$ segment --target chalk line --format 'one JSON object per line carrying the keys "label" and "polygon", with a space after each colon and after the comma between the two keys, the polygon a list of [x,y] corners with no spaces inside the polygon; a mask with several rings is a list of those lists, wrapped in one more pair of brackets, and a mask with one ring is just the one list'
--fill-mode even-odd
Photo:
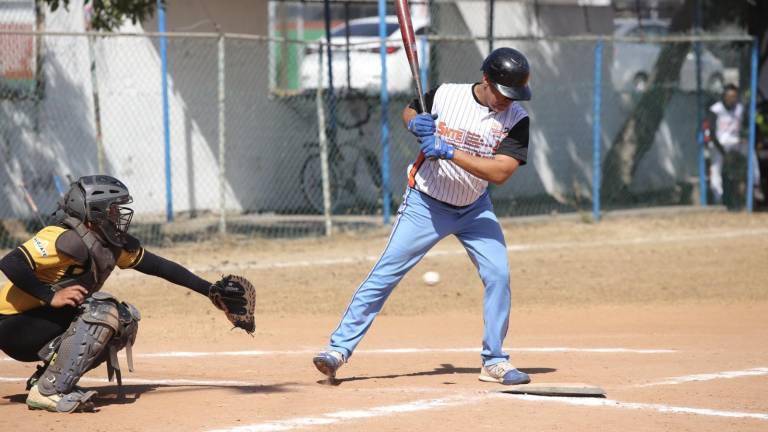
{"label": "chalk line", "polygon": [[751,376],[759,376],[768,375],[768,367],[759,367],[751,369],[734,371],[727,371],[710,373],[689,375],[683,376],[666,378],[662,380],[633,386],[636,387],[646,387],[664,385],[674,385],[691,382],[707,381],[721,379],[728,379]]}

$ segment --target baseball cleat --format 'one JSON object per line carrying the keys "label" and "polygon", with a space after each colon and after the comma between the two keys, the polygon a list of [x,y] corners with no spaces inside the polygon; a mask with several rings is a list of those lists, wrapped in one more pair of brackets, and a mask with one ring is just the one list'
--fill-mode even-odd
{"label": "baseball cleat", "polygon": [[507,361],[482,367],[479,377],[479,381],[500,383],[504,385],[513,385],[530,383],[530,377],[525,373],[520,371]]}
{"label": "baseball cleat", "polygon": [[39,409],[52,412],[69,413],[76,411],[94,411],[94,404],[90,399],[98,393],[95,391],[87,391],[81,388],[77,387],[67,394],[59,394],[45,395],[40,392],[37,384],[34,384],[30,390],[26,402],[29,409]]}
{"label": "baseball cleat", "polygon": [[339,351],[329,350],[318,353],[313,359],[313,363],[318,370],[329,378],[335,378],[337,370],[341,367],[344,362],[344,357]]}

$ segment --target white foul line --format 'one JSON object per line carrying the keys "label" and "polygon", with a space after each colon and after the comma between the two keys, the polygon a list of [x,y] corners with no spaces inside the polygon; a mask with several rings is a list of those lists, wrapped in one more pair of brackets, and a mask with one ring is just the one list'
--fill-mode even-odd
{"label": "white foul line", "polygon": [[380,406],[367,409],[338,411],[310,417],[291,418],[229,428],[216,429],[209,432],[269,432],[284,431],[315,426],[323,426],[348,421],[364,419],[450,407],[468,405],[491,399],[513,398],[521,401],[556,403],[577,406],[602,407],[635,410],[650,410],[662,413],[691,414],[706,416],[768,420],[768,414],[731,411],[641,403],[624,402],[607,399],[521,395],[512,395],[494,392],[490,393],[457,396],[435,399],[419,400],[402,404]]}
{"label": "white foul line", "polygon": [[387,416],[400,413],[409,413],[447,407],[472,404],[487,399],[488,394],[481,394],[477,395],[448,397],[436,399],[420,400],[401,404],[381,406],[367,409],[338,411],[311,417],[303,417],[280,420],[257,424],[247,425],[231,428],[214,430],[218,432],[262,432],[285,431],[312,426],[336,424],[345,421]]}
{"label": "white foul line", "polygon": [[[188,358],[211,357],[247,357],[299,355],[306,355],[315,354],[319,350],[302,349],[304,350],[256,350],[234,351],[215,351],[211,352],[197,351],[178,351],[134,354],[135,357],[148,358]],[[504,348],[508,352],[571,353],[597,353],[660,354],[675,353],[677,350],[665,349],[638,349],[610,347],[606,348],[543,347],[524,347],[522,348]],[[393,348],[389,349],[365,349],[355,350],[359,354],[408,354],[431,353],[480,353],[480,348]],[[0,361],[11,361],[14,359],[7,357],[0,357]]]}
{"label": "white foul line", "polygon": [[[317,350],[251,350],[247,351],[190,352],[182,351],[136,354],[137,357],[153,358],[182,357],[194,358],[199,357],[234,356],[252,357],[261,356],[274,356],[297,355],[315,354]],[[529,348],[504,348],[509,352],[532,352],[555,353],[620,353],[643,354],[675,353],[675,350],[661,349],[601,348],[541,347],[533,347]],[[356,350],[356,354],[398,354],[431,353],[480,353],[480,348],[394,348],[390,349],[367,349]]]}
{"label": "white foul line", "polygon": [[[662,413],[689,414],[708,416],[768,420],[768,414],[718,410],[657,404],[627,402],[605,399],[570,397],[560,397],[506,394],[499,392],[484,392],[468,395],[459,395],[451,397],[415,401],[402,404],[388,405],[358,410],[346,410],[328,413],[312,417],[302,417],[223,429],[217,429],[216,432],[260,432],[283,431],[312,426],[334,424],[344,421],[377,417],[471,404],[491,398],[512,398],[524,401],[555,403],[578,406],[601,407],[636,410],[650,410]],[[240,387],[247,386],[259,386],[264,384],[246,381],[224,380],[158,379],[134,379],[128,378],[123,380],[127,384],[194,386]],[[23,377],[0,377],[0,382],[23,382],[27,379]],[[107,379],[84,377],[81,382],[108,383]]]}
{"label": "white foul line", "polygon": [[[583,241],[533,244],[514,244],[507,247],[508,251],[514,253],[533,251],[557,250],[568,248],[578,249],[611,246],[699,241],[715,239],[768,235],[768,229],[749,229],[720,232],[698,233],[689,235],[657,236],[599,241]],[[369,255],[370,256],[355,256],[324,259],[279,261],[233,263],[225,266],[219,265],[211,265],[206,268],[188,268],[193,272],[224,272],[240,270],[261,270],[295,268],[319,266],[335,266],[375,262],[381,257]],[[466,250],[462,248],[449,250],[432,250],[427,254],[426,258],[445,256],[466,255]],[[141,276],[135,272],[116,272],[114,277],[127,278]]]}
{"label": "white foul line", "polygon": [[[701,241],[706,240],[768,235],[768,229],[749,229],[720,232],[698,233],[690,235],[685,235],[646,237],[600,241],[587,241],[529,244],[512,244],[507,247],[508,251],[514,253],[533,251],[557,250],[569,248],[578,249],[611,246]],[[335,266],[375,262],[381,257],[369,255],[370,256],[354,256],[325,259],[276,261],[235,263],[224,265],[213,264],[205,268],[198,268],[188,267],[193,273],[210,272],[222,273],[241,270],[261,270],[326,266]],[[463,249],[442,250],[432,250],[427,254],[426,258],[445,256],[463,255],[467,252]],[[143,276],[135,271],[118,271],[112,275],[116,278],[130,278]],[[0,272],[0,283],[6,283]]]}
{"label": "white foul line", "polygon": [[738,418],[744,418],[764,420],[768,420],[768,414],[764,413],[755,413],[732,411],[717,410],[701,408],[674,406],[659,404],[641,403],[625,402],[609,399],[570,397],[558,397],[527,395],[505,395],[519,399],[531,401],[560,403],[579,406],[604,407],[637,410],[651,410],[663,413],[695,414],[697,415]]}
{"label": "white foul line", "polygon": [[[653,243],[667,243],[701,241],[706,240],[768,235],[768,229],[750,229],[719,232],[697,233],[690,235],[685,235],[646,237],[600,241],[587,241],[529,244],[512,244],[507,247],[508,251],[514,253],[533,251],[557,250],[568,248],[578,249],[611,246],[648,244]],[[188,267],[193,273],[208,272],[221,273],[242,270],[261,270],[325,266],[335,266],[375,262],[381,257],[368,255],[370,256],[355,256],[326,259],[255,262],[235,263],[227,265],[212,264],[206,268],[198,268]],[[442,250],[432,250],[427,254],[426,258],[445,256],[463,255],[467,252],[463,249]],[[113,273],[113,277],[122,279],[142,276],[142,274],[132,271],[121,271]],[[6,283],[5,279],[0,276],[0,283]]]}
{"label": "white foul line", "polygon": [[[648,387],[662,385],[675,385],[690,382],[707,381],[719,379],[729,379],[741,377],[758,376],[768,375],[768,367],[760,367],[738,371],[727,371],[712,373],[691,375],[669,378],[649,383],[631,386],[637,388]],[[123,381],[127,383],[140,384],[190,385],[231,386],[256,386],[261,384],[248,381],[222,380],[201,380],[179,379],[142,379],[124,378]],[[16,382],[25,381],[27,378],[19,377],[4,377],[0,376],[0,382]],[[106,379],[85,377],[80,380],[97,383],[109,383]]]}
{"label": "white foul line", "polygon": [[675,377],[667,378],[663,380],[644,384],[638,385],[634,387],[646,387],[662,385],[673,385],[690,382],[705,381],[720,379],[729,379],[748,376],[757,376],[768,375],[768,367],[758,367],[758,368],[736,371],[727,371],[703,374],[699,374]]}

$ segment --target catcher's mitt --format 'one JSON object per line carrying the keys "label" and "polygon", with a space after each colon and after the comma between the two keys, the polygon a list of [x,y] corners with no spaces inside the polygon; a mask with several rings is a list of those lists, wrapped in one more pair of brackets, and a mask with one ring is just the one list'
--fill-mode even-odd
{"label": "catcher's mitt", "polygon": [[241,276],[233,275],[227,275],[212,285],[209,291],[209,298],[216,307],[222,310],[235,327],[243,329],[251,335],[255,330],[255,317],[254,317],[256,293],[253,286],[248,280]]}

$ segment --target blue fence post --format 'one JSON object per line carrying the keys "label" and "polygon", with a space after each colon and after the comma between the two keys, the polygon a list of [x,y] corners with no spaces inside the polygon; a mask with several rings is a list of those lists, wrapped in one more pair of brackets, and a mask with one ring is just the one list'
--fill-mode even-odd
{"label": "blue fence post", "polygon": [[330,146],[335,152],[337,142],[336,138],[336,100],[334,87],[333,66],[332,68],[333,58],[331,39],[331,17],[330,0],[324,0],[324,18],[325,26],[326,48],[328,63],[328,110],[329,116],[328,135]]}
{"label": "blue fence post", "polygon": [[[170,141],[169,114],[167,68],[167,37],[161,34],[160,39],[161,71],[162,81],[161,85],[162,89],[162,104],[163,118],[164,140],[165,164],[166,190],[166,218],[169,223],[174,220],[173,211],[172,176],[171,165],[171,152]],[[166,32],[165,9],[162,0],[157,0],[158,22],[158,32],[162,34]]]}
{"label": "blue fence post", "polygon": [[699,183],[699,200],[702,207],[707,205],[708,174],[706,170],[706,153],[704,137],[703,122],[704,114],[703,116],[701,72],[702,68],[701,61],[701,53],[702,49],[700,40],[694,43],[694,48],[696,64],[696,138],[699,150],[698,159]]}
{"label": "blue fence post", "polygon": [[[704,132],[702,128],[702,119],[697,127],[697,141],[699,148],[698,162],[699,180],[699,202],[702,207],[707,206],[708,174],[706,170],[705,141],[704,143]],[[702,118],[702,116],[697,116],[697,118]]]}
{"label": "blue fence post", "polygon": [[593,116],[593,174],[592,179],[593,217],[595,221],[599,221],[601,216],[601,209],[600,205],[601,195],[600,187],[601,179],[601,99],[603,50],[604,40],[598,39],[595,46],[594,61]]}
{"label": "blue fence post", "polygon": [[382,179],[381,177],[383,206],[382,210],[383,216],[383,223],[388,225],[391,211],[390,204],[389,176],[390,172],[389,161],[389,140],[388,107],[389,102],[387,85],[386,42],[388,35],[386,29],[386,0],[378,0],[379,26],[380,47],[381,69],[381,88],[380,92],[381,104],[381,118],[380,122],[381,126],[381,165]]}
{"label": "blue fence post", "polygon": [[758,60],[759,42],[756,37],[753,42],[751,57],[750,74],[749,128],[748,147],[747,189],[746,192],[746,211],[751,213],[753,209],[754,169],[756,164],[755,162],[756,116],[757,73],[758,71]]}
{"label": "blue fence post", "polygon": [[[704,138],[703,121],[704,118],[702,96],[703,96],[702,85],[702,44],[700,40],[696,40],[693,44],[695,57],[696,83],[696,141],[698,146],[699,196],[700,205],[704,208],[707,204],[708,176],[706,168],[706,150]],[[701,0],[696,0],[694,15],[694,33],[697,37],[701,35],[702,31],[702,5]]]}

